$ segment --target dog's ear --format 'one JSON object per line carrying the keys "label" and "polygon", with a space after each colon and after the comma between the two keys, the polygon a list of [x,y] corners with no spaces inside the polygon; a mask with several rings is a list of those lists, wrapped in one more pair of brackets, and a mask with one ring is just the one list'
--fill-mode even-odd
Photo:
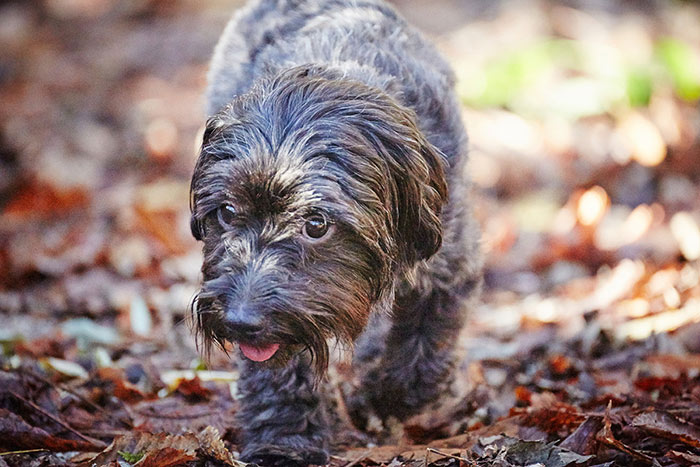
{"label": "dog's ear", "polygon": [[[427,180],[421,181],[419,188],[421,195],[421,202],[419,211],[414,213],[414,220],[409,217],[408,234],[407,242],[415,249],[419,259],[425,259],[436,253],[442,245],[442,228],[441,215],[443,207],[447,201],[448,192],[445,177],[445,162],[444,157],[436,147],[422,137],[421,139],[419,153],[424,161],[428,172]],[[409,227],[415,225],[414,230]]]}
{"label": "dog's ear", "polygon": [[442,209],[447,200],[447,189],[444,170],[444,157],[437,148],[427,141],[418,128],[411,130],[413,142],[403,148],[404,163],[408,162],[406,168],[409,172],[395,174],[397,187],[398,217],[398,238],[403,240],[399,246],[401,258],[409,264],[418,260],[427,259],[440,249],[442,242],[442,230],[441,215]]}
{"label": "dog's ear", "polygon": [[211,117],[207,120],[204,132],[199,156],[195,166],[190,186],[190,209],[191,213],[190,226],[193,237],[197,240],[202,240],[206,234],[203,220],[197,210],[197,188],[195,185],[196,181],[201,178],[202,174],[210,162],[211,158],[207,151],[207,147],[214,136],[224,125],[224,119],[218,114]]}
{"label": "dog's ear", "polygon": [[439,149],[429,142],[417,125],[415,113],[391,99],[382,103],[380,112],[385,112],[381,119],[372,119],[370,126],[384,153],[389,171],[389,181],[392,201],[391,206],[392,224],[397,242],[399,261],[406,265],[412,264],[416,261],[429,258],[438,251],[442,243],[442,232],[441,213],[448,196],[445,175],[446,159]]}

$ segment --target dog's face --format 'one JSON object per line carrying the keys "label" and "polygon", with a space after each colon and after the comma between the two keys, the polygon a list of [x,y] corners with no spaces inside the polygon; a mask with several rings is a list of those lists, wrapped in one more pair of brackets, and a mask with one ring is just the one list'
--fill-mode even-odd
{"label": "dog's face", "polygon": [[374,304],[393,293],[394,278],[399,271],[435,253],[441,244],[440,210],[447,199],[442,157],[416,127],[414,115],[384,93],[355,81],[345,80],[328,71],[306,67],[289,70],[249,91],[209,120],[191,186],[193,235],[204,242],[203,286],[193,305],[197,330],[208,352],[212,343],[236,342],[248,359],[281,366],[294,354],[308,348],[319,372],[328,364],[328,338],[351,343],[363,329]]}

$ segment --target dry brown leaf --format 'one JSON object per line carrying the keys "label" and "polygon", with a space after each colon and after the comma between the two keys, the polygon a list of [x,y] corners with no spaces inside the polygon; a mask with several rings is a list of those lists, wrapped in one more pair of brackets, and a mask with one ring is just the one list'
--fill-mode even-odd
{"label": "dry brown leaf", "polygon": [[560,447],[565,448],[577,453],[586,455],[595,453],[597,445],[596,435],[602,427],[602,421],[600,417],[589,417],[570,435],[560,444]]}
{"label": "dry brown leaf", "polygon": [[117,436],[109,446],[90,460],[84,461],[78,465],[84,467],[95,465],[106,465],[123,457],[121,453],[126,453],[129,457],[139,458],[138,462],[133,463],[134,466],[147,466],[151,467],[176,465],[196,459],[196,451],[200,445],[196,435],[189,433],[182,435],[173,435],[165,433],[132,432],[126,435]]}
{"label": "dry brown leaf", "polygon": [[197,437],[200,443],[200,451],[205,455],[231,466],[244,466],[242,462],[235,460],[232,453],[226,448],[220,437],[219,431],[215,427],[208,426],[197,435]]}
{"label": "dry brown leaf", "polygon": [[188,399],[195,400],[206,400],[210,398],[213,392],[202,385],[202,381],[196,376],[193,378],[180,380],[176,390],[178,392]]}
{"label": "dry brown leaf", "polygon": [[610,417],[611,404],[609,404],[603,419],[603,428],[597,433],[596,438],[599,441],[605,444],[629,455],[638,461],[643,463],[646,465],[653,465],[653,459],[649,456],[634,449],[626,445],[616,438],[612,430],[612,423]]}
{"label": "dry brown leaf", "polygon": [[192,452],[170,447],[160,447],[159,449],[151,451],[142,459],[138,462],[134,464],[134,467],[168,467],[181,465],[196,459],[196,455]]}
{"label": "dry brown leaf", "polygon": [[79,451],[97,451],[102,447],[86,441],[60,438],[52,435],[40,428],[32,426],[19,416],[5,409],[0,408],[0,446],[10,450],[44,448],[56,452]]}
{"label": "dry brown leaf", "polygon": [[646,431],[674,441],[680,441],[688,445],[696,448],[700,448],[700,427],[678,418],[666,412],[656,411],[641,414],[635,417],[632,422],[633,426],[638,427]]}

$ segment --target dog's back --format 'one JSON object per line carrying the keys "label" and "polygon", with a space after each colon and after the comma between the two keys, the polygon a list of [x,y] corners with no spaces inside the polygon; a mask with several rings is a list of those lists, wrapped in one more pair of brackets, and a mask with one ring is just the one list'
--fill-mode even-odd
{"label": "dog's back", "polygon": [[211,64],[207,94],[207,112],[211,115],[226,105],[234,96],[243,94],[259,79],[273,76],[282,70],[305,64],[319,65],[340,71],[344,76],[383,90],[417,113],[419,126],[428,139],[446,155],[452,165],[466,150],[466,134],[461,123],[458,104],[453,94],[453,77],[450,68],[430,44],[391,7],[380,0],[254,0],[236,14],[227,27],[217,47]]}

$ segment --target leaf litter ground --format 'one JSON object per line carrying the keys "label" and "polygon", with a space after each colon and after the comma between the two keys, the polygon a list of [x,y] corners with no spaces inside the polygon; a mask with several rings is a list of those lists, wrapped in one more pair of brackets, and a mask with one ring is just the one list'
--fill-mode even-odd
{"label": "leaf litter ground", "polygon": [[[454,66],[472,146],[470,169],[487,258],[485,292],[459,342],[460,359],[452,392],[424,414],[402,423],[374,421],[364,434],[351,428],[341,398],[352,369],[339,358],[326,389],[336,408],[333,466],[700,466],[700,189],[700,121],[697,112],[700,89],[700,8],[692,2],[669,4],[646,2],[579,8],[576,2],[411,2],[396,4],[410,20],[426,30]],[[185,322],[188,303],[196,289],[201,256],[188,231],[188,182],[203,115],[201,97],[208,57],[232,5],[214,1],[77,2],[4,2],[0,7],[0,210],[0,465],[237,465],[236,366],[219,354],[206,367],[199,358]]]}

